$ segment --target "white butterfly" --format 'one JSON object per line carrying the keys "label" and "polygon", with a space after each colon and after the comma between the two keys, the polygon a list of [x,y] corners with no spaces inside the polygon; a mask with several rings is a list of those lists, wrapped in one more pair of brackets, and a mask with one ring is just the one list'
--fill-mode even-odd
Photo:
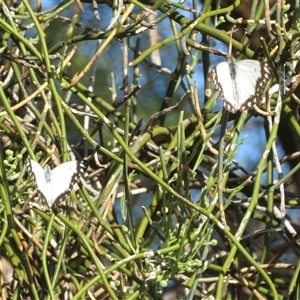
{"label": "white butterfly", "polygon": [[83,161],[73,161],[62,164],[52,170],[47,164],[44,169],[36,162],[30,159],[26,159],[25,163],[28,169],[30,176],[34,178],[37,189],[39,195],[48,206],[48,207],[52,207],[54,203],[58,203],[66,199],[70,193],[73,187],[76,182],[83,174],[86,170],[89,162]]}
{"label": "white butterfly", "polygon": [[227,62],[223,62],[217,65],[212,71],[212,78],[215,85],[221,95],[225,109],[232,113],[236,113],[239,109],[241,111],[246,110],[254,106],[260,98],[261,90],[270,78],[272,73],[268,64],[260,61],[247,59],[236,62],[233,56],[228,55]]}

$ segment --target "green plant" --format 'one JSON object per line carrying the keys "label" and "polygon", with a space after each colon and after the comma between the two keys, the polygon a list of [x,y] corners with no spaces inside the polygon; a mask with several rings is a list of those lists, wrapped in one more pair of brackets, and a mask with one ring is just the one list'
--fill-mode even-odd
{"label": "green plant", "polygon": [[[290,161],[290,169],[284,176],[280,166],[285,162],[277,158],[276,138],[280,135],[280,126],[286,125],[295,139],[300,133],[296,111],[299,102],[295,84],[288,93],[271,94],[270,104],[276,117],[262,116],[269,120],[270,128],[265,130],[266,142],[263,146],[263,153],[249,174],[235,159],[247,138],[242,133],[256,114],[255,110],[229,115],[216,107],[217,92],[213,93],[209,75],[211,67],[211,53],[219,53],[209,42],[210,38],[229,44],[232,24],[247,25],[248,36],[233,39],[233,46],[241,56],[252,58],[256,49],[263,49],[262,56],[274,69],[273,87],[278,80],[281,88],[287,85],[281,78],[284,68],[275,64],[276,59],[286,56],[286,77],[292,75],[292,59],[298,52],[298,8],[265,6],[265,1],[248,1],[250,16],[235,19],[231,13],[242,9],[243,1],[235,1],[229,6],[222,0],[223,8],[215,7],[215,1],[205,1],[201,8],[197,2],[179,3],[168,1],[139,2],[131,0],[126,3],[106,1],[97,8],[112,13],[110,30],[101,30],[90,20],[92,4],[78,1],[51,2],[47,9],[24,0],[15,7],[1,1],[0,24],[1,35],[0,132],[2,146],[0,150],[0,196],[1,230],[0,241],[2,264],[7,261],[14,274],[2,279],[2,296],[8,298],[21,299],[60,299],[64,296],[71,299],[162,299],[166,287],[173,281],[179,297],[193,299],[227,299],[239,297],[281,299],[288,294],[296,298],[299,292],[298,274],[299,263],[279,265],[274,264],[287,248],[275,249],[273,240],[280,242],[288,235],[292,247],[297,250],[295,230],[287,219],[277,220],[275,205],[280,205],[279,218],[285,203],[292,209],[299,204],[295,193],[285,199],[284,184],[296,175],[300,166],[298,153],[285,159]],[[58,164],[58,160],[87,159],[90,163],[89,171],[76,193],[72,192],[65,206],[49,209],[35,197],[31,197],[33,189],[23,163],[26,156],[44,163]],[[250,48],[249,41],[258,33],[269,39]],[[149,41],[147,34],[154,30],[162,34],[162,39],[155,43]],[[203,64],[204,93],[197,68]],[[93,42],[96,47],[95,53],[86,50]],[[282,277],[280,272],[290,270],[287,277]],[[279,175],[273,175],[275,162]],[[258,222],[263,231],[255,232]],[[265,25],[264,33],[260,32],[261,23]],[[216,26],[229,26],[226,31]]]}

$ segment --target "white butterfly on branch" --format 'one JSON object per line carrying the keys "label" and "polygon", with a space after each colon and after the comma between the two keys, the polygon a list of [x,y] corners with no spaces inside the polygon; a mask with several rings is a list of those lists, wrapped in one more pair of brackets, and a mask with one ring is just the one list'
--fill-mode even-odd
{"label": "white butterfly on branch", "polygon": [[25,163],[28,169],[29,175],[34,179],[37,189],[39,195],[48,206],[50,208],[55,204],[57,204],[66,199],[69,195],[74,185],[87,169],[88,165],[88,161],[73,161],[62,164],[52,170],[47,164],[44,169],[36,162],[30,159],[26,159]]}
{"label": "white butterfly on branch", "polygon": [[228,111],[232,113],[239,111],[247,110],[254,106],[260,99],[262,91],[272,74],[272,70],[268,64],[257,60],[246,59],[237,62],[231,54],[231,42],[229,48],[229,53],[227,56],[227,62],[221,62],[211,72],[213,81],[218,91],[220,92],[224,107]]}

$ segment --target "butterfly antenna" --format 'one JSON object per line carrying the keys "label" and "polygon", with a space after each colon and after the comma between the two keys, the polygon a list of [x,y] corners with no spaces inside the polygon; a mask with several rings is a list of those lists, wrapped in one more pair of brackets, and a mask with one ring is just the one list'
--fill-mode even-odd
{"label": "butterfly antenna", "polygon": [[232,54],[232,41],[233,33],[236,27],[236,25],[233,25],[232,30],[230,36],[229,48],[228,52],[228,56],[231,56]]}

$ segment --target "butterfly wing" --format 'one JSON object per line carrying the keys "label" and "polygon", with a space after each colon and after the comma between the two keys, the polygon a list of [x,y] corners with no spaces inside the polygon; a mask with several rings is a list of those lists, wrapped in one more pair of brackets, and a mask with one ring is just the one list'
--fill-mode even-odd
{"label": "butterfly wing", "polygon": [[221,95],[225,109],[233,113],[234,113],[238,110],[246,110],[252,107],[259,100],[262,87],[264,86],[271,76],[271,70],[268,64],[255,60],[244,60],[237,62],[235,62],[234,58],[229,58],[227,62],[223,62],[217,65],[212,71],[212,78],[215,85]]}
{"label": "butterfly wing", "polygon": [[255,60],[244,60],[237,62],[236,81],[238,99],[238,104],[239,110],[246,110],[254,106],[259,100],[261,95],[261,91],[264,86],[271,77],[271,70],[268,64]]}
{"label": "butterfly wing", "polygon": [[70,162],[64,163],[52,170],[51,181],[51,189],[52,193],[49,205],[51,207],[54,203],[58,203],[66,199],[70,193],[74,185],[77,181],[83,174],[86,170],[89,162],[83,161],[72,161]]}
{"label": "butterfly wing", "polygon": [[228,62],[223,62],[219,64],[212,70],[212,77],[214,84],[219,92],[220,92],[224,106],[227,110],[232,112],[236,112],[237,108],[235,99],[233,91],[234,89],[233,83],[231,79],[230,71]]}
{"label": "butterfly wing", "polygon": [[[47,182],[45,176],[45,172],[43,168],[36,162],[30,159],[25,159],[25,163],[27,167],[29,175],[34,179],[36,185],[37,191],[39,195],[45,203],[47,203],[49,207],[50,207],[49,203],[51,199],[52,195],[51,186],[51,182]],[[51,171],[49,168],[50,174],[51,177]]]}

